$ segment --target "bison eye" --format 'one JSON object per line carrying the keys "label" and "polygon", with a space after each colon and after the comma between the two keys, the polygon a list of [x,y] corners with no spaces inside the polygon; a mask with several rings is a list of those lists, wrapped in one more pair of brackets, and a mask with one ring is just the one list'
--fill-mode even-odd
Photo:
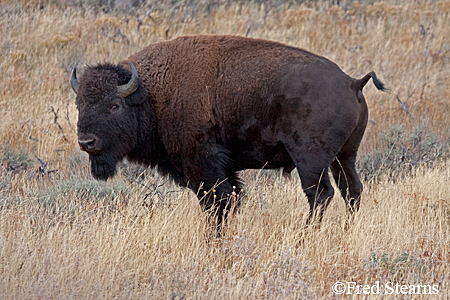
{"label": "bison eye", "polygon": [[119,105],[115,104],[114,104],[112,105],[111,106],[111,110],[115,110],[119,109]]}

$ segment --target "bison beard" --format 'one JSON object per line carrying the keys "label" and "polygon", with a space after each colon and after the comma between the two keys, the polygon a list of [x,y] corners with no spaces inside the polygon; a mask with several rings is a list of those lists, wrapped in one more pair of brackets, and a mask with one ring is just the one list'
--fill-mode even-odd
{"label": "bison beard", "polygon": [[130,152],[129,144],[133,143],[129,140],[126,141],[129,143],[115,144],[109,147],[107,142],[105,143],[104,150],[99,154],[92,155],[92,154],[89,155],[89,159],[91,164],[91,173],[95,179],[104,181],[115,176],[118,163],[122,161],[126,155],[126,154]]}
{"label": "bison beard", "polygon": [[362,90],[370,78],[379,90],[385,90],[373,71],[358,80],[347,75],[335,64],[327,59],[304,50],[269,41],[231,36],[190,36],[151,45],[117,65],[103,64],[87,67],[84,75],[78,83],[75,70],[70,83],[77,96],[79,143],[90,156],[92,176],[104,181],[116,174],[116,164],[125,157],[130,161],[153,167],[157,166],[160,173],[168,175],[179,185],[192,189],[198,196],[201,206],[215,215],[220,225],[229,212],[242,189],[238,174],[241,170],[262,168],[269,169],[284,168],[286,175],[296,167],[310,207],[308,223],[316,216],[319,223],[334,193],[329,174],[329,169],[346,203],[348,212],[352,214],[358,210],[363,187],[355,168],[356,155],[368,122],[368,110]]}
{"label": "bison beard", "polygon": [[120,158],[116,155],[112,154],[108,154],[104,154],[96,155],[90,155],[89,157],[91,165],[91,173],[96,180],[102,180],[106,181],[108,178],[113,177],[116,173],[116,167],[117,163],[121,161],[122,158]]}

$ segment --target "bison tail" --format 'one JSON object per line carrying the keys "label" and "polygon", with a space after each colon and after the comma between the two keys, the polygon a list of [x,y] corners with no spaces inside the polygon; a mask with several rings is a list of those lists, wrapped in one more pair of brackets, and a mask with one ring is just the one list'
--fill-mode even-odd
{"label": "bison tail", "polygon": [[378,90],[385,91],[386,89],[383,83],[379,80],[378,79],[375,73],[374,71],[370,72],[362,78],[358,80],[355,81],[355,86],[358,90],[362,90],[365,85],[366,85],[370,78],[372,78],[372,80],[375,86]]}

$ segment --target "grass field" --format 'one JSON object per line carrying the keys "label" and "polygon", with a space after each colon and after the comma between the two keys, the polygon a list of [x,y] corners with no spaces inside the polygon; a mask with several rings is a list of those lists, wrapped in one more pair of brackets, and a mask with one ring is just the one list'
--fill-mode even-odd
{"label": "grass field", "polygon": [[[196,12],[187,2],[163,1],[144,17],[151,4],[126,13],[102,9],[95,6],[78,6],[69,1],[0,1],[0,299],[323,299],[344,297],[332,292],[333,283],[350,282],[380,289],[385,298],[446,299],[450,296],[450,81],[450,1],[342,1],[338,6],[328,1],[297,5],[267,0],[265,4],[227,1],[216,3]],[[124,165],[116,178],[105,183],[91,179],[87,157],[77,146],[75,97],[68,82],[73,67],[104,61],[118,62],[150,43],[173,38],[184,34],[232,34],[276,40],[323,55],[334,61],[349,75],[359,78],[373,69],[390,90],[386,93],[379,92],[369,83],[364,90],[369,109],[370,121],[362,144],[358,163],[365,185],[361,209],[349,227],[343,200],[336,196],[326,213],[321,228],[304,228],[308,207],[297,173],[290,182],[276,172],[245,171],[246,198],[240,210],[232,219],[221,238],[213,238],[204,213],[200,210],[196,196],[188,190],[173,185],[149,170],[141,177],[136,166]],[[379,299],[381,295],[357,295],[356,287],[347,298]]]}

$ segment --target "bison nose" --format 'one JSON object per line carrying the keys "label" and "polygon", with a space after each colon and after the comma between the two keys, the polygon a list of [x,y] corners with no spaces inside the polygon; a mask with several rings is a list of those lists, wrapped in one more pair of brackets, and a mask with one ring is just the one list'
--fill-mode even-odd
{"label": "bison nose", "polygon": [[100,143],[98,137],[92,134],[86,134],[84,135],[80,135],[78,142],[81,150],[82,150],[90,154],[98,154],[100,151]]}

